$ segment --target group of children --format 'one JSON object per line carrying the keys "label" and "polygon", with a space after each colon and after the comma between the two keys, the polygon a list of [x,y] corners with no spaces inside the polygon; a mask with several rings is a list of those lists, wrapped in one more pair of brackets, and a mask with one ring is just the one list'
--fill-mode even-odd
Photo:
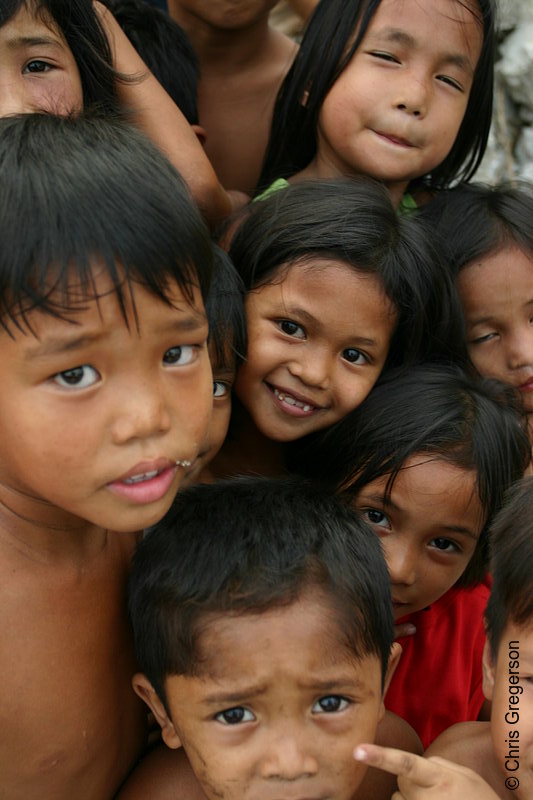
{"label": "group of children", "polygon": [[533,189],[471,183],[488,138],[492,104],[495,10],[490,0],[320,0],[299,45],[270,26],[271,0],[170,0],[165,11],[138,0],[5,0],[0,11],[0,474],[0,660],[5,683],[0,705],[0,796],[10,800],[171,800],[279,800],[532,799],[533,549],[531,447],[528,418],[533,412]]}

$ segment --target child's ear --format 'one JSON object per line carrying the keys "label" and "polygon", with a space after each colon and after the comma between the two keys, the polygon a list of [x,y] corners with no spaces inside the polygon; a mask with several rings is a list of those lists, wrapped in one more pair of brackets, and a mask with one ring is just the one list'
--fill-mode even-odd
{"label": "child's ear", "polygon": [[401,645],[397,642],[393,642],[391,646],[389,659],[385,676],[382,697],[382,701],[380,715],[380,719],[383,718],[385,711],[384,701],[389,685],[400,659],[402,651]]}
{"label": "child's ear", "polygon": [[181,745],[181,740],[177,733],[173,723],[169,717],[162,702],[155,691],[152,685],[143,673],[136,673],[132,679],[132,686],[137,695],[147,704],[161,728],[163,740],[168,747],[172,749],[178,749]]}
{"label": "child's ear", "polygon": [[491,649],[488,639],[486,639],[484,647],[482,661],[483,683],[483,693],[486,699],[492,701],[495,681],[495,665],[493,661]]}

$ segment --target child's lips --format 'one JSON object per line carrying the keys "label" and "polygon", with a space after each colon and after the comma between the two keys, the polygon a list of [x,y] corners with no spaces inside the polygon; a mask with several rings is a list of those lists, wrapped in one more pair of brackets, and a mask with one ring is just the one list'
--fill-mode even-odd
{"label": "child's lips", "polygon": [[386,140],[392,144],[400,147],[407,148],[413,148],[415,145],[409,140],[403,137],[388,133],[380,131],[375,131],[376,134],[381,138]]}
{"label": "child's lips", "polygon": [[518,387],[519,391],[522,392],[533,392],[533,375],[532,377],[527,380],[529,381],[527,381]]}
{"label": "child's lips", "polygon": [[176,462],[167,458],[159,458],[149,461],[144,461],[137,464],[129,470],[118,479],[107,484],[108,489],[127,500],[140,505],[158,501],[168,492],[173,483],[177,469]]}

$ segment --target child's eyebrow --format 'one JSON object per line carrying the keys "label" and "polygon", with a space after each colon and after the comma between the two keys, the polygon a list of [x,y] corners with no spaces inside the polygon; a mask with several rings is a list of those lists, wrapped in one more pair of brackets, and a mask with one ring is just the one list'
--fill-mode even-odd
{"label": "child's eyebrow", "polygon": [[[417,45],[417,40],[410,34],[404,30],[390,27],[371,33],[368,37],[368,43],[377,42],[381,41],[395,43],[412,50],[416,49]],[[460,53],[445,53],[441,59],[441,64],[446,64],[453,65],[467,73],[473,74],[474,69],[471,59]]]}
{"label": "child's eyebrow", "polygon": [[42,46],[62,47],[62,43],[57,39],[52,37],[40,36],[30,37],[32,36],[21,36],[8,39],[6,43],[8,48],[15,50],[21,47]]}
{"label": "child's eyebrow", "polygon": [[[27,360],[52,356],[77,350],[93,345],[104,339],[109,335],[109,331],[104,329],[94,333],[87,333],[76,336],[61,336],[57,337],[51,336],[33,346],[29,346],[26,350],[24,356]],[[204,315],[197,314],[171,320],[165,324],[151,328],[151,333],[160,334],[179,334],[200,332],[206,327],[207,321]]]}

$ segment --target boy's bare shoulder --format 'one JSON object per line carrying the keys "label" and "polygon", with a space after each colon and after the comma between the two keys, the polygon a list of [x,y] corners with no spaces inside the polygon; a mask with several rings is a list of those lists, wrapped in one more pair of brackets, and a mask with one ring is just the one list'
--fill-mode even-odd
{"label": "boy's bare shoulder", "polygon": [[162,744],[155,748],[143,759],[132,773],[115,800],[144,800],[148,797],[152,800],[201,800],[206,800],[206,796],[202,790],[196,778],[183,748],[174,751]]}
{"label": "boy's bare shoulder", "polygon": [[490,728],[490,723],[473,721],[455,724],[443,732],[430,746],[425,752],[425,757],[439,756],[472,769],[482,775],[488,761],[492,760],[493,752]]}

